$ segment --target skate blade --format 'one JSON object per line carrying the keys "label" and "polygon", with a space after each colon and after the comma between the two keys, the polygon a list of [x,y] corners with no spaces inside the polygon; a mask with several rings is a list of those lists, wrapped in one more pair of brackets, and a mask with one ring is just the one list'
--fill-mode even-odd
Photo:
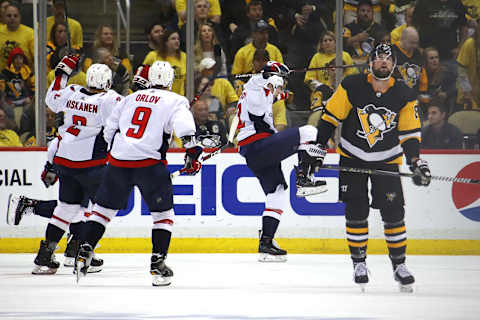
{"label": "skate blade", "polygon": [[324,193],[327,191],[328,191],[328,187],[326,185],[324,186],[314,187],[310,187],[304,188],[306,187],[297,188],[297,191],[296,196],[299,197],[303,197],[311,195],[319,194]]}
{"label": "skate blade", "polygon": [[404,285],[400,284],[399,283],[399,288],[400,292],[405,293],[413,293],[414,291],[413,284]]}
{"label": "skate blade", "polygon": [[75,258],[71,257],[65,257],[63,265],[65,267],[74,267],[75,263]]}
{"label": "skate blade", "polygon": [[265,253],[259,253],[258,261],[261,262],[286,262],[287,260],[287,256],[285,255],[273,255]]}
{"label": "skate blade", "polygon": [[101,266],[90,266],[88,269],[87,273],[97,273],[101,271],[102,271],[103,267]]}
{"label": "skate blade", "polygon": [[37,275],[52,275],[56,273],[58,269],[50,268],[46,266],[41,266],[35,265],[34,269],[32,270],[32,274]]}
{"label": "skate blade", "polygon": [[85,273],[81,270],[84,268],[85,264],[85,260],[81,258],[78,258],[76,262],[76,265],[73,271],[73,272],[76,276],[76,283],[78,284],[81,278],[84,277],[85,277],[86,273]]}
{"label": "skate blade", "polygon": [[152,286],[167,286],[171,284],[171,278],[173,277],[164,277],[160,275],[152,275]]}

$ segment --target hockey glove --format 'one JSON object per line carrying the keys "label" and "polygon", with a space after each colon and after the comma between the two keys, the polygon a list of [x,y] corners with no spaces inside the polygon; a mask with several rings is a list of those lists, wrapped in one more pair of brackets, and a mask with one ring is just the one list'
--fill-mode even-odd
{"label": "hockey glove", "polygon": [[410,170],[415,174],[412,178],[415,185],[422,186],[427,186],[429,185],[431,180],[431,176],[430,169],[429,169],[427,161],[418,158],[410,164]]}
{"label": "hockey glove", "polygon": [[185,163],[184,168],[180,170],[180,172],[186,175],[196,175],[200,170],[202,166],[201,162],[199,161],[198,160],[203,151],[202,147],[198,146],[193,146],[195,147],[187,148],[186,150],[185,159]]}
{"label": "hockey glove", "polygon": [[58,179],[58,175],[57,174],[54,170],[53,165],[49,162],[47,161],[44,167],[44,169],[41,175],[41,179],[47,189],[50,186],[55,184]]}
{"label": "hockey glove", "polygon": [[75,72],[77,71],[78,64],[80,59],[80,57],[76,55],[68,55],[64,57],[63,57],[61,61],[58,64],[55,69],[55,75],[57,76],[63,74],[70,76]]}
{"label": "hockey glove", "polygon": [[142,90],[150,88],[150,83],[148,79],[149,65],[142,65],[138,67],[136,72],[132,80],[132,90],[135,91]]}

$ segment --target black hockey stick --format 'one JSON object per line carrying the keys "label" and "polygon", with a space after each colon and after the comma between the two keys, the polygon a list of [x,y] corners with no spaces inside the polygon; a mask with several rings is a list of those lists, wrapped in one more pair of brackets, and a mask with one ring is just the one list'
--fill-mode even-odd
{"label": "black hockey stick", "polygon": [[67,4],[67,0],[63,0],[64,6],[64,15],[65,25],[67,36],[67,48],[70,55],[72,53],[71,48],[72,50],[71,43],[71,37],[69,25],[68,20]]}
{"label": "black hockey stick", "polygon": [[[412,173],[398,172],[393,172],[382,170],[371,169],[363,168],[357,168],[340,166],[330,165],[323,165],[320,169],[334,170],[346,172],[366,174],[375,175],[380,175],[398,177],[407,177],[411,178],[416,175]],[[437,180],[447,182],[452,182],[472,184],[480,184],[480,179],[464,178],[451,177],[439,176],[431,176],[431,180]]]}

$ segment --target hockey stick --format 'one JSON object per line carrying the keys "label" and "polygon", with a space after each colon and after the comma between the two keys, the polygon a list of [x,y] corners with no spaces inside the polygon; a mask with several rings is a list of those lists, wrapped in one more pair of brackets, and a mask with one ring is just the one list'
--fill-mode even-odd
{"label": "hockey stick", "polygon": [[67,48],[70,55],[71,53],[71,37],[68,20],[67,5],[67,0],[63,0],[64,6],[64,13],[65,25],[67,36]]}
{"label": "hockey stick", "polygon": [[[235,137],[236,132],[239,121],[239,119],[238,115],[235,115],[235,116],[232,120],[229,131],[228,136],[227,143],[218,148],[212,152],[200,158],[201,162],[202,163],[207,160],[222,152],[223,151],[228,148],[234,146],[233,142]],[[181,174],[183,169],[171,173],[171,177],[172,179],[180,175]]]}
{"label": "hockey stick", "polygon": [[[345,69],[350,68],[365,67],[368,65],[364,64],[354,64],[350,65],[332,66],[319,67],[309,68],[297,69],[293,69],[288,73],[301,73],[310,71],[325,70],[340,68]],[[255,75],[262,74],[260,73],[251,73],[249,74],[242,74],[234,75],[234,78],[240,78],[251,77]]]}
{"label": "hockey stick", "polygon": [[[411,178],[416,175],[412,173],[398,172],[393,172],[382,170],[371,169],[363,168],[357,168],[340,166],[328,165],[323,165],[320,169],[334,170],[346,172],[366,174],[375,175],[380,175],[398,177],[407,177]],[[437,180],[447,182],[452,182],[472,184],[480,184],[480,179],[464,178],[451,177],[441,176],[431,176],[431,180]]]}

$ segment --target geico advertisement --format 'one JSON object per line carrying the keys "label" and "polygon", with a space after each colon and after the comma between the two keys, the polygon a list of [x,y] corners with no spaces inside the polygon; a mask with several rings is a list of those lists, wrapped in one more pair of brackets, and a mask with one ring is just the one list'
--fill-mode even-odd
{"label": "geico advertisement", "polygon": [[[245,164],[243,157],[235,153],[224,153],[216,156],[205,162],[198,176],[179,176],[174,179],[175,224],[174,228],[176,237],[256,237],[260,226],[265,197],[259,183]],[[409,178],[402,178],[406,202],[406,220],[409,237],[428,239],[480,239],[480,185],[433,181],[429,187],[414,186]],[[329,188],[326,193],[297,199],[293,166],[298,162],[295,155],[282,162],[282,168],[289,186],[289,206],[283,212],[278,237],[344,238],[344,204],[338,201],[338,171],[322,170],[315,175],[326,180]],[[36,216],[26,216],[19,227],[6,226],[7,197],[11,193],[46,200],[56,199],[58,194],[57,185],[46,189],[39,178],[46,159],[46,152],[1,152],[0,198],[1,206],[0,234],[4,237],[42,237],[48,219]],[[130,195],[126,206],[108,226],[105,237],[149,237],[152,222],[148,208],[136,187]],[[428,161],[433,175],[480,178],[480,154],[454,154],[442,155],[426,154],[421,157]],[[370,210],[370,237],[383,238],[383,229],[378,211]],[[178,170],[183,167],[183,153],[168,153],[169,171]],[[338,164],[338,155],[329,152],[325,162],[329,164]],[[404,165],[401,169],[408,172],[408,168]]]}

